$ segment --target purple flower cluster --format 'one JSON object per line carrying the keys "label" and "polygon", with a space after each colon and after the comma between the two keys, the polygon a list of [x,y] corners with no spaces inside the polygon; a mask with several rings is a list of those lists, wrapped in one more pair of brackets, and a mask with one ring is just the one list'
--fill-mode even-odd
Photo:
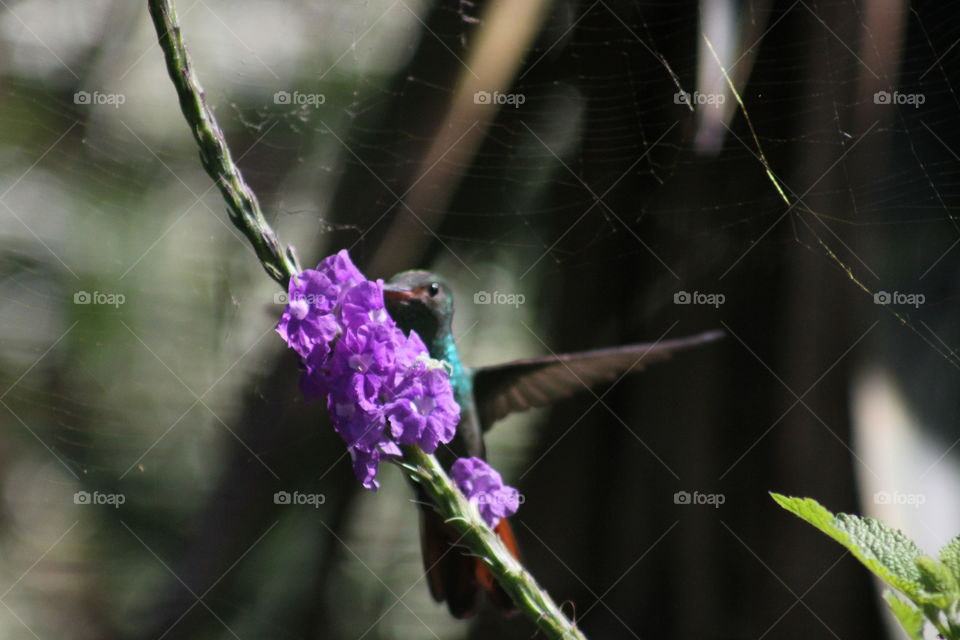
{"label": "purple flower cluster", "polygon": [[461,412],[454,398],[449,376],[441,362],[431,359],[423,342],[413,330],[407,337],[389,316],[384,306],[382,281],[368,281],[353,264],[347,252],[343,250],[327,258],[314,270],[306,270],[290,279],[287,306],[276,331],[302,358],[306,368],[300,387],[308,399],[325,397],[335,430],[341,435],[350,452],[355,473],[364,487],[375,490],[379,485],[376,478],[380,460],[401,454],[399,445],[417,445],[426,453],[433,453],[440,444],[452,441]]}
{"label": "purple flower cluster", "polygon": [[[275,330],[302,358],[305,369],[300,388],[308,399],[326,398],[333,425],[347,445],[357,477],[366,488],[375,490],[379,485],[376,478],[381,459],[401,456],[400,445],[418,445],[425,453],[433,453],[440,444],[452,441],[461,416],[444,363],[432,359],[416,331],[406,335],[391,319],[384,306],[382,281],[367,281],[344,250],[325,259],[313,270],[306,270],[290,279],[287,306]],[[504,485],[500,475],[480,458],[460,458],[452,465],[451,474],[459,489],[473,502],[490,528],[517,511],[519,504],[518,490]]]}
{"label": "purple flower cluster", "polygon": [[490,528],[494,528],[501,519],[513,515],[519,507],[519,493],[515,488],[504,485],[500,474],[479,457],[457,459],[451,467],[451,475],[458,487],[477,508],[481,516]]}

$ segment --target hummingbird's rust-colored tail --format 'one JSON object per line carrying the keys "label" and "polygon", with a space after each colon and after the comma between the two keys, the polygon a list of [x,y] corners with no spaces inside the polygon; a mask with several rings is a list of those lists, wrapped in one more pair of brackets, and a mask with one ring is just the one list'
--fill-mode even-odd
{"label": "hummingbird's rust-colored tail", "polygon": [[[426,576],[431,595],[438,602],[446,601],[450,614],[459,619],[467,618],[476,614],[484,593],[498,611],[508,615],[517,612],[510,598],[480,559],[459,543],[460,536],[444,522],[442,518],[429,503],[423,503],[421,510],[421,545]],[[511,527],[506,518],[502,518],[494,529],[510,552],[519,560],[519,549]]]}

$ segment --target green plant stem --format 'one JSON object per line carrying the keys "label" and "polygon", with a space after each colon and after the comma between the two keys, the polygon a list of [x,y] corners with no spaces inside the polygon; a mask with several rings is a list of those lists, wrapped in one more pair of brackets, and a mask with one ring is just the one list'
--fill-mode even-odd
{"label": "green plant stem", "polygon": [[425,453],[416,446],[404,447],[405,468],[412,478],[422,486],[448,524],[461,536],[461,543],[481,558],[520,610],[533,620],[550,639],[585,640],[585,637],[575,624],[569,621],[547,592],[538,585],[533,577],[503,544],[499,537],[484,523],[477,510],[453,484],[449,477],[434,456]]}
{"label": "green plant stem", "polygon": [[168,72],[177,92],[182,112],[197,142],[202,165],[219,189],[226,203],[230,220],[248,238],[266,272],[286,289],[288,278],[300,271],[296,256],[291,247],[283,249],[274,231],[264,217],[255,194],[244,180],[239,167],[235,164],[224,136],[207,102],[182,36],[175,9],[172,0],[148,0],[148,6],[164,55]]}
{"label": "green plant stem", "polygon": [[[289,277],[301,271],[292,248],[283,249],[275,233],[262,214],[257,199],[234,162],[223,134],[204,98],[204,91],[197,78],[180,30],[172,0],[148,0],[148,4],[170,76],[177,91],[182,111],[197,141],[203,166],[221,191],[231,220],[248,238],[266,272],[285,288]],[[477,511],[454,485],[434,456],[426,454],[417,447],[407,447],[404,453],[404,468],[425,490],[442,516],[462,537],[461,542],[484,561],[520,610],[530,617],[553,640],[586,640],[578,628],[567,619],[553,600],[504,546],[497,535],[484,523]]]}
{"label": "green plant stem", "polygon": [[952,640],[957,637],[948,626],[944,624],[943,620],[940,614],[940,609],[929,605],[925,606],[919,605],[923,611],[925,616],[930,624],[937,630],[939,636],[947,640]]}

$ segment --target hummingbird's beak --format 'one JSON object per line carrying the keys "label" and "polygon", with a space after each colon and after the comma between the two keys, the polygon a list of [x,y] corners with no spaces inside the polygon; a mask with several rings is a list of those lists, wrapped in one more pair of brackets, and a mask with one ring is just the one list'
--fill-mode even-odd
{"label": "hummingbird's beak", "polygon": [[384,284],[383,289],[385,299],[390,301],[401,302],[409,300],[415,297],[413,292],[411,289],[391,284]]}

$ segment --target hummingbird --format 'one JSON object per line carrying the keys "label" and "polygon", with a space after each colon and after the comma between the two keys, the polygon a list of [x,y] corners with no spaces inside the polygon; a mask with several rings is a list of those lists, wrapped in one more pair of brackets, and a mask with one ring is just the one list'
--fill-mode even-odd
{"label": "hummingbird", "polygon": [[[461,409],[461,419],[452,443],[437,452],[438,459],[447,470],[456,458],[473,456],[485,458],[484,434],[497,421],[512,413],[548,405],[668,358],[675,352],[716,340],[724,334],[718,330],[684,338],[512,361],[492,366],[472,367],[465,365],[460,358],[452,330],[454,303],[452,289],[442,277],[429,271],[411,270],[396,274],[384,286],[384,302],[390,315],[404,332],[416,331],[426,346],[431,357],[447,363],[455,398]],[[508,614],[516,611],[510,598],[479,559],[457,543],[459,537],[442,519],[421,490],[417,489],[420,512],[421,549],[429,591],[436,602],[446,602],[451,615],[459,619],[474,616],[485,595],[498,610]],[[520,559],[516,538],[507,519],[503,517],[494,530],[513,555]]]}

